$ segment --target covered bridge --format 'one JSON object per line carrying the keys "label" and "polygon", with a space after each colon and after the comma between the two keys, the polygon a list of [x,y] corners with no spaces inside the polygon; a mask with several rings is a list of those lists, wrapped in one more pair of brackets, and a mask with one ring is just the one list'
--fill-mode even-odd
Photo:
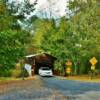
{"label": "covered bridge", "polygon": [[25,56],[25,58],[26,62],[32,65],[32,75],[37,74],[38,74],[38,71],[40,67],[48,67],[52,69],[53,71],[53,68],[54,62],[57,58],[49,54],[45,53],[41,53],[39,54],[34,54]]}

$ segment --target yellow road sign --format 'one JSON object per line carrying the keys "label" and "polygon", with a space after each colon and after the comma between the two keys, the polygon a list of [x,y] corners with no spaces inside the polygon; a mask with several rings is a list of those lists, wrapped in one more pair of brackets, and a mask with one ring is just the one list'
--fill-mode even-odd
{"label": "yellow road sign", "polygon": [[71,72],[71,68],[67,67],[69,68],[66,68],[66,73],[70,74]]}
{"label": "yellow road sign", "polygon": [[90,63],[93,65],[94,65],[98,62],[96,58],[94,57],[90,59]]}
{"label": "yellow road sign", "polygon": [[66,64],[68,66],[72,66],[72,62],[71,61],[67,61]]}

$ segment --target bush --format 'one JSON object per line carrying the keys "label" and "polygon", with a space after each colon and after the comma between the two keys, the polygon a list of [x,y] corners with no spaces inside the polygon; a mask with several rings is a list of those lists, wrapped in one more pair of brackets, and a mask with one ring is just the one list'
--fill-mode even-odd
{"label": "bush", "polygon": [[15,69],[11,71],[11,76],[16,78],[20,77],[21,74],[21,70],[17,70]]}
{"label": "bush", "polygon": [[56,70],[57,74],[59,71],[59,74],[64,76],[65,75],[65,71],[64,67],[65,67],[63,64],[63,60],[57,60],[54,65],[54,70]]}
{"label": "bush", "polygon": [[24,77],[22,76],[27,77],[28,75],[27,71],[23,68],[22,67],[24,66],[19,63],[18,62],[15,66],[15,69],[12,70],[12,77],[19,78],[20,77]]}
{"label": "bush", "polygon": [[15,78],[24,77],[28,77],[29,76],[27,71],[25,70],[20,70],[22,69],[17,70],[15,69],[11,71],[11,76]]}
{"label": "bush", "polygon": [[2,69],[1,71],[0,69],[0,77],[10,77],[11,75],[11,70]]}

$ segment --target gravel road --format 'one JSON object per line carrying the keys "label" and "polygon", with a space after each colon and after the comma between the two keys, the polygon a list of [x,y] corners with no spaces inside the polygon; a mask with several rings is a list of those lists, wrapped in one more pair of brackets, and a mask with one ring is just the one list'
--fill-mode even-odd
{"label": "gravel road", "polygon": [[36,76],[36,78],[25,80],[16,81],[3,83],[2,85],[0,82],[0,100],[100,100],[100,83],[85,83],[73,81],[59,79],[56,77],[42,77]]}

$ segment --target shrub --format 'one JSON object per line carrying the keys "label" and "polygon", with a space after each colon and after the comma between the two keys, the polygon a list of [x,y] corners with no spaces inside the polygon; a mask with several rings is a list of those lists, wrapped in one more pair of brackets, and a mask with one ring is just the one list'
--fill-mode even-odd
{"label": "shrub", "polygon": [[0,69],[0,77],[10,77],[11,75],[11,70],[2,69],[1,71]]}
{"label": "shrub", "polygon": [[20,77],[24,77],[22,76],[26,77],[28,76],[28,75],[27,71],[23,68],[23,63],[22,65],[19,63],[17,63],[15,67],[16,68],[12,70],[12,77],[19,78]]}
{"label": "shrub", "polygon": [[65,75],[65,71],[64,67],[65,67],[63,64],[63,60],[57,60],[54,65],[54,71],[55,69],[58,73],[59,72],[60,75]]}
{"label": "shrub", "polygon": [[16,78],[20,77],[21,74],[21,70],[17,70],[15,69],[11,71],[11,76]]}

